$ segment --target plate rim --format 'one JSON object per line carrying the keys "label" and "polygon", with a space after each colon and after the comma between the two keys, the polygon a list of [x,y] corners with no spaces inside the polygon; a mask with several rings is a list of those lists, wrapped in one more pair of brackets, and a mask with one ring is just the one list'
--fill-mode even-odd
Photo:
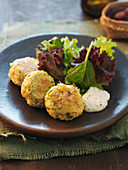
{"label": "plate rim", "polygon": [[[62,131],[52,130],[47,130],[49,131],[34,128],[26,126],[19,124],[16,122],[10,119],[9,119],[3,115],[1,113],[0,116],[0,120],[16,130],[16,131],[19,130],[19,131],[24,133],[25,134],[33,135],[42,137],[46,137],[63,138],[67,138],[78,137],[82,136],[96,132],[97,132],[111,126],[112,125],[122,118],[124,116],[125,116],[128,110],[128,107],[127,107],[121,112],[124,114],[120,114],[120,113],[116,116],[116,120],[115,117],[110,120],[108,120],[104,123],[99,124],[101,125],[97,125],[94,127],[89,128],[88,132],[87,130],[86,132],[84,129],[83,127],[81,131],[81,128],[76,128],[71,131],[64,131],[62,134]],[[77,133],[75,136],[74,133]],[[114,118],[114,122],[113,120]]]}
{"label": "plate rim", "polygon": [[[85,131],[83,127],[81,128],[75,128],[69,131],[70,130],[67,130],[62,133],[62,131],[52,130],[44,130],[31,127],[20,124],[6,117],[2,114],[0,112],[0,119],[5,123],[11,127],[15,128],[15,130],[20,130],[22,132],[31,134],[35,135],[35,132],[37,136],[54,137],[60,138],[61,137],[73,137],[80,136],[84,135],[98,131],[110,126],[120,119],[126,114],[128,110],[128,106],[126,106],[123,111],[119,112],[118,115],[117,115],[111,119],[106,121],[105,123],[103,122],[99,125],[97,125],[94,127],[89,128],[89,131]],[[2,53],[6,50],[12,46],[21,42],[25,40],[27,40],[33,38],[44,36],[49,36],[49,35],[53,36],[58,35],[64,35],[79,36],[83,36],[91,38],[95,38],[95,37],[78,33],[70,32],[56,32],[52,33],[49,33],[37,34],[26,37],[25,37],[10,44],[1,50],[0,53]],[[123,51],[116,47],[121,53],[127,57],[127,56]],[[75,132],[77,132],[77,135],[74,135]],[[102,129],[101,128],[102,125]],[[79,135],[78,134],[79,132]]]}
{"label": "plate rim", "polygon": [[11,46],[12,46],[22,41],[29,39],[39,37],[41,36],[54,35],[52,36],[57,35],[61,35],[65,34],[70,35],[76,35],[90,37],[95,38],[95,37],[87,35],[74,32],[53,32],[49,33],[41,33],[28,36],[25,37],[15,41],[5,47],[2,47],[4,48],[0,50],[0,53],[4,52],[5,50]]}

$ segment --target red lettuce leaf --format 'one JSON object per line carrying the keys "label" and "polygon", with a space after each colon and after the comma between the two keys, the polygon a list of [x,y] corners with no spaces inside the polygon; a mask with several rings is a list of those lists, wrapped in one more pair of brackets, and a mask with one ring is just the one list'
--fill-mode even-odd
{"label": "red lettuce leaf", "polygon": [[44,70],[48,72],[49,74],[50,75],[51,75],[57,83],[59,81],[64,82],[65,75],[64,77],[63,71],[65,67],[63,61],[63,51],[62,47],[58,47],[60,48],[56,48],[50,51],[51,52],[46,52],[40,57],[39,62],[39,68],[37,69],[42,70]]}
{"label": "red lettuce leaf", "polygon": [[[102,84],[100,85],[108,86],[109,84],[112,80],[114,76],[115,72],[115,68],[116,64],[115,59],[111,60],[111,56],[110,58],[107,53],[104,50],[101,55],[100,52],[100,48],[96,47],[93,46],[89,55],[89,60],[93,65],[95,73],[95,78],[97,83]],[[72,67],[74,67],[84,61],[87,51],[86,47],[85,49],[84,49],[80,51],[80,55],[75,57],[76,58],[74,58],[72,63],[70,63]]]}

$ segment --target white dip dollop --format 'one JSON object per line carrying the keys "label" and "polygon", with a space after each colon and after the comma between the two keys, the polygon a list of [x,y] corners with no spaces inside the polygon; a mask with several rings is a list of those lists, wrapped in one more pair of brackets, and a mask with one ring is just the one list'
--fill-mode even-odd
{"label": "white dip dollop", "polygon": [[84,100],[84,110],[87,112],[98,112],[106,108],[108,104],[109,98],[110,100],[110,95],[107,91],[99,89],[100,88],[94,87],[90,87],[88,91],[82,96]]}

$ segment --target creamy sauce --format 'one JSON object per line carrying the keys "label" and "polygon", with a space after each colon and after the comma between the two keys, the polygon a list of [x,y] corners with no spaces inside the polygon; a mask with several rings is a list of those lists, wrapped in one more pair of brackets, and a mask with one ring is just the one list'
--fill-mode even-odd
{"label": "creamy sauce", "polygon": [[106,108],[108,104],[109,98],[110,100],[110,95],[107,91],[98,89],[99,88],[94,87],[90,87],[88,91],[83,95],[84,103],[84,110],[87,112],[98,112]]}

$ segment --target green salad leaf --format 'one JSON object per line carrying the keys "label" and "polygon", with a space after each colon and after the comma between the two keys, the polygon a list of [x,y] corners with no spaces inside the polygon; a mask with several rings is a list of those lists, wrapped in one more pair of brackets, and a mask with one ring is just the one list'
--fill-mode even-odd
{"label": "green salad leaf", "polygon": [[75,38],[74,38],[70,41],[68,37],[66,36],[65,38],[61,38],[61,42],[65,43],[63,44],[64,52],[64,63],[67,68],[69,66],[70,68],[70,62],[72,62],[73,58],[74,57],[80,53],[78,52],[85,48],[83,45],[81,48],[77,47],[78,40]]}
{"label": "green salad leaf", "polygon": [[62,47],[62,44],[59,38],[57,37],[53,37],[53,38],[47,41],[47,40],[42,41],[41,43],[44,47],[43,50],[45,51],[49,51],[49,52],[53,49],[58,47]]}
{"label": "green salad leaf", "polygon": [[107,40],[107,38],[102,36],[98,37],[98,38],[94,40],[94,46],[99,47],[100,47],[100,53],[101,55],[104,50],[107,54],[108,52],[108,56],[111,57],[111,60],[115,59],[114,58],[113,54],[115,51],[116,50],[112,49],[112,47],[116,47],[117,45],[114,41],[113,43],[111,39]]}
{"label": "green salad leaf", "polygon": [[88,90],[89,87],[94,86],[92,87],[97,87],[101,89],[103,89],[101,85],[102,84],[97,83],[95,77],[95,72],[94,68],[93,63],[88,60],[90,52],[93,46],[100,48],[100,54],[105,54],[102,52],[106,52],[109,57],[114,61],[114,58],[113,53],[116,51],[112,48],[117,46],[111,39],[107,40],[107,38],[102,36],[99,37],[93,41],[91,43],[89,47],[90,48],[86,48],[87,51],[86,56],[84,61],[73,68],[72,68],[70,64],[73,60],[73,58],[80,54],[79,52],[85,48],[86,47],[82,46],[79,48],[77,45],[78,41],[76,38],[72,38],[71,41],[66,35],[66,37],[59,39],[58,37],[54,37],[50,40],[44,40],[44,41],[40,43],[43,44],[44,48],[43,47],[44,52],[49,51],[49,52],[53,49],[57,48],[58,47],[62,47],[63,49],[64,54],[63,57],[63,62],[65,66],[65,68],[63,71],[63,73],[65,77],[65,83],[68,84],[76,84],[77,87],[80,88],[80,92],[83,94],[84,93]]}
{"label": "green salad leaf", "polygon": [[72,84],[74,83],[79,89],[80,87],[80,91],[82,94],[86,92],[87,91],[89,87],[94,86],[92,87],[97,87],[102,89],[102,86],[96,82],[95,75],[95,73],[93,65],[90,61],[88,61],[89,54],[93,45],[93,41],[92,41],[88,49],[86,56],[85,61],[78,65],[73,68],[71,68],[69,69],[65,78],[65,83],[68,84]]}

